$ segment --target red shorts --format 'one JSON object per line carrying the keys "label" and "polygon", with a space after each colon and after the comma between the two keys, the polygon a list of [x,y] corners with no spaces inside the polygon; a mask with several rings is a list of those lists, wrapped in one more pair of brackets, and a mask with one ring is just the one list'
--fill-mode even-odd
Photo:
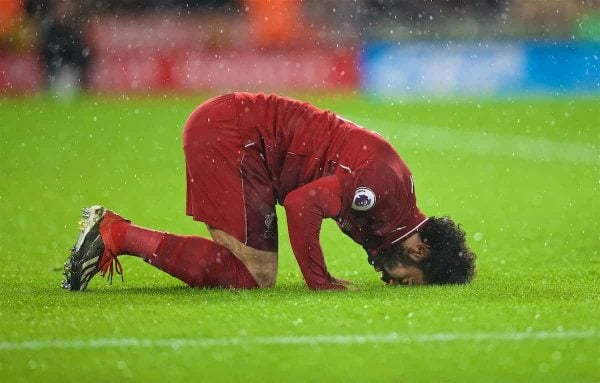
{"label": "red shorts", "polygon": [[263,150],[258,144],[244,147],[240,131],[234,96],[230,94],[208,100],[195,109],[187,120],[183,134],[183,145],[186,161],[187,185],[187,201],[186,214],[213,227],[228,233],[252,248],[265,251],[277,251],[277,225],[274,190],[264,159]]}

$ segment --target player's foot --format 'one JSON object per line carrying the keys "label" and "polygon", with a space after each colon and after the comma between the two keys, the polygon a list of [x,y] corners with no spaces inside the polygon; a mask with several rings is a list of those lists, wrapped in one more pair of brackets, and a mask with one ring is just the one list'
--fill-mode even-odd
{"label": "player's foot", "polygon": [[[101,206],[92,206],[83,209],[80,224],[80,232],[76,243],[72,249],[70,255],[64,265],[64,273],[65,279],[60,286],[71,291],[81,290],[86,288],[91,278],[99,272],[103,276],[108,272],[111,282],[114,269],[122,277],[123,272],[122,267],[115,254],[111,249],[111,245],[106,243],[101,232],[106,232],[100,228],[104,228],[109,224],[116,221],[123,221],[123,218]],[[110,235],[104,234],[105,238],[110,242]]]}

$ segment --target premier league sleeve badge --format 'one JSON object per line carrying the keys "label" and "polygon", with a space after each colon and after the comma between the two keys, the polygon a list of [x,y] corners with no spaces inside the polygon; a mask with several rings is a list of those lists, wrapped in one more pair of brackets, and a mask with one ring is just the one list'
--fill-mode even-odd
{"label": "premier league sleeve badge", "polygon": [[355,192],[352,205],[352,209],[359,211],[365,211],[369,210],[375,206],[376,200],[376,196],[374,192],[370,188],[364,187],[358,187]]}

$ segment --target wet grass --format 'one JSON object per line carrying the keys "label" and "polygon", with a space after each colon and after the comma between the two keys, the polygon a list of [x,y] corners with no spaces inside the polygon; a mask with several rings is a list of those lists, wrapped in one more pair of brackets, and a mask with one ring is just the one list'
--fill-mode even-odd
{"label": "wet grass", "polygon": [[[80,207],[98,203],[106,205],[142,225],[174,232],[205,235],[203,227],[184,216],[184,172],[180,130],[188,114],[204,97],[133,99],[85,97],[67,105],[43,98],[0,99],[0,281],[0,381],[105,381],[119,379],[138,381],[190,380],[199,381],[600,381],[599,282],[600,176],[598,163],[524,157],[506,150],[486,153],[433,136],[418,140],[408,139],[402,129],[441,131],[460,137],[465,132],[506,137],[509,143],[531,138],[533,152],[549,142],[555,150],[570,144],[599,151],[600,100],[587,98],[409,102],[382,103],[357,96],[315,96],[308,98],[385,135],[396,146],[413,170],[421,210],[431,215],[449,214],[462,223],[478,256],[478,277],[472,285],[458,287],[386,288],[365,261],[365,254],[330,222],[323,226],[322,240],[331,273],[355,281],[360,292],[310,292],[305,287],[286,239],[285,221],[280,210],[280,272],[276,288],[262,291],[193,290],[137,259],[123,259],[126,283],[93,280],[85,294],[60,290],[60,268],[75,238]],[[409,337],[402,341],[330,342],[317,340],[324,335],[384,335],[394,333]],[[195,339],[195,345],[165,346],[156,340]],[[466,335],[457,340],[422,340],[427,335]],[[144,346],[122,344],[124,338],[152,341]],[[111,338],[122,343],[94,346],[96,340]],[[283,337],[307,337],[313,342],[282,341]],[[520,333],[552,335],[513,338]],[[90,341],[68,346],[60,341]],[[198,341],[218,340],[213,346]]]}

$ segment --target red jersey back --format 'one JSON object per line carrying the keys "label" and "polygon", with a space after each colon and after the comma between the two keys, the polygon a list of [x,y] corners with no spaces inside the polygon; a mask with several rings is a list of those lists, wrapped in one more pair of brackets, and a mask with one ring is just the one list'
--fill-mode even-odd
{"label": "red jersey back", "polygon": [[289,192],[322,177],[334,175],[339,178],[342,191],[342,208],[337,221],[342,230],[369,251],[377,251],[405,238],[426,221],[426,217],[417,209],[413,180],[409,169],[391,145],[376,133],[369,131],[326,110],[319,109],[307,103],[275,95],[234,93],[243,145],[260,145],[267,168],[270,173],[277,201],[281,204]]}

